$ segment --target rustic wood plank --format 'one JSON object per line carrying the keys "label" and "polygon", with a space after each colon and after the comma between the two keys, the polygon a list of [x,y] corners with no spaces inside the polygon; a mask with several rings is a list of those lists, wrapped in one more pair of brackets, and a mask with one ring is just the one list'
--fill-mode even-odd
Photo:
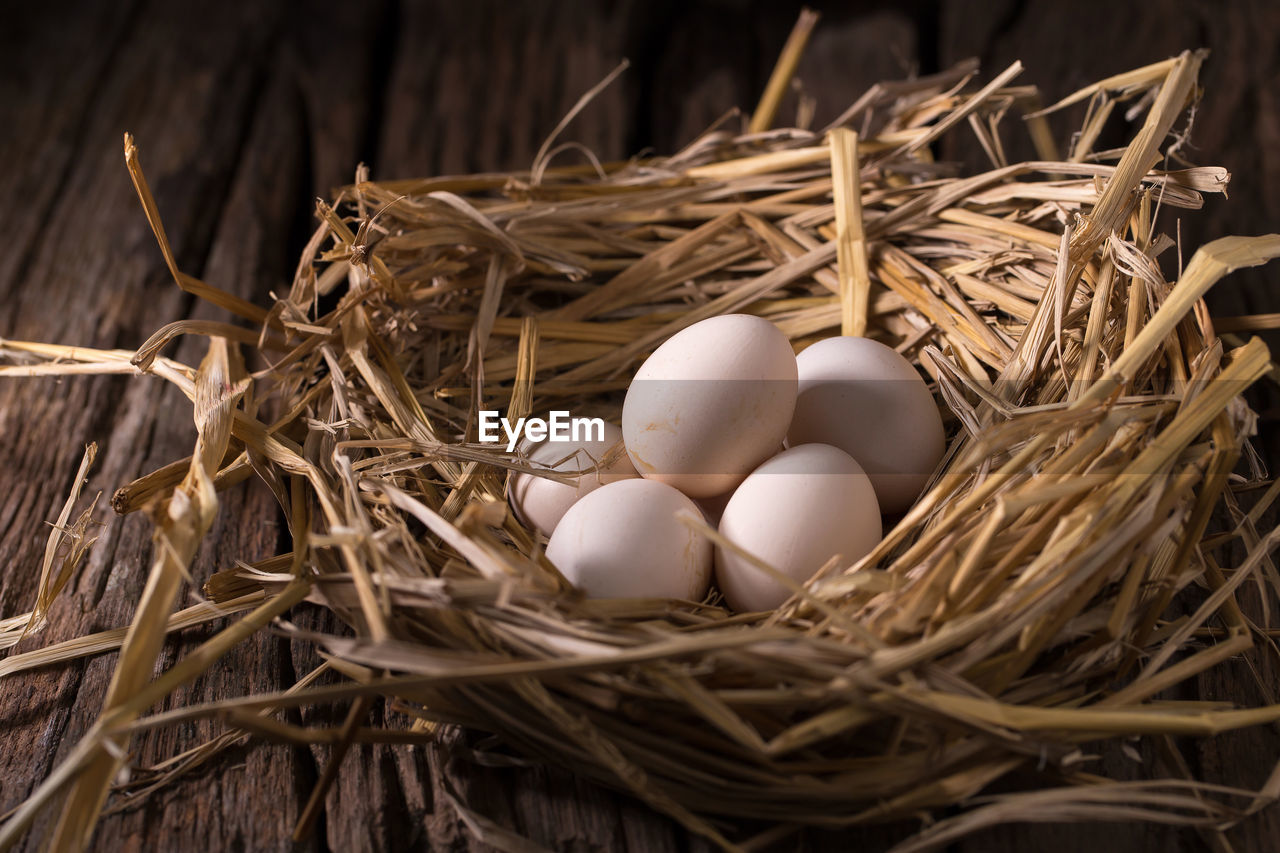
{"label": "rustic wood plank", "polygon": [[[626,54],[624,39],[633,6],[627,2],[607,9],[585,2],[511,4],[481,3],[406,4],[395,26],[394,62],[379,121],[380,147],[372,164],[375,176],[415,176],[529,168],[544,139],[584,92],[604,78]],[[634,75],[626,75],[598,96],[559,139],[585,142],[601,160],[627,156]],[[571,152],[555,162],[582,162],[582,156]]]}
{"label": "rustic wood plank", "polygon": [[[5,278],[3,329],[8,336],[132,347],[162,323],[185,316],[217,316],[177,291],[166,272],[123,168],[120,137],[126,127],[138,136],[143,161],[183,268],[246,297],[261,300],[291,276],[300,245],[299,216],[308,217],[309,198],[339,181],[334,162],[355,163],[357,123],[346,130],[345,150],[329,143],[325,158],[309,158],[296,79],[301,63],[282,64],[283,10],[250,7],[187,9],[161,3],[117,10],[121,21],[83,21],[84,29],[56,26],[86,8],[42,5],[49,22],[31,21],[32,53],[16,55],[4,78],[28,76],[51,87],[6,93],[6,101],[32,119],[15,143],[47,159],[22,166],[49,181],[63,170],[28,250],[29,260]],[[6,470],[4,551],[7,566],[38,566],[42,519],[64,491],[80,443],[96,437],[103,445],[102,463],[89,488],[106,490],[191,451],[190,404],[157,381],[121,379],[4,382],[0,406],[9,429],[2,445]],[[95,837],[101,849],[295,849],[288,836],[316,773],[308,751],[256,744],[177,784],[138,808],[104,818]],[[15,678],[6,685],[3,721],[9,748],[0,759],[3,805],[12,806],[69,750],[98,713],[115,655]],[[92,558],[74,587],[58,601],[49,631],[22,644],[18,650],[127,622],[149,566],[149,522],[139,516],[108,520]],[[281,546],[277,512],[267,491],[251,487],[226,494],[221,514],[192,568],[198,578],[240,559],[273,555]],[[232,652],[225,664],[177,695],[173,701],[197,701],[287,685],[295,677],[284,642],[264,633]],[[134,743],[142,765],[168,757],[223,730],[220,724],[206,723],[152,732]],[[3,575],[4,615],[26,609],[35,593],[30,569]],[[17,207],[44,187],[19,180],[4,185],[10,207]],[[306,79],[321,87],[342,78],[353,57],[344,68],[319,63]],[[159,666],[165,667],[208,630],[169,644]],[[198,361],[204,341],[187,339],[174,347],[179,358]],[[28,841],[32,845],[52,818],[44,818]],[[84,68],[85,79],[60,70]]]}
{"label": "rustic wood plank", "polygon": [[[287,78],[268,61],[266,33],[258,56],[242,57],[255,63],[247,85],[247,101],[238,117],[240,140],[232,149],[235,159],[225,177],[225,201],[214,209],[214,237],[199,275],[243,296],[262,300],[269,288],[278,288],[292,270],[282,249],[294,220],[298,195],[307,191],[299,169],[281,164],[300,164],[301,120]],[[200,844],[202,839],[216,839],[211,846],[266,850],[291,850],[290,834],[315,772],[306,751],[271,745],[252,745],[229,756],[209,773],[191,774],[140,807],[106,817],[97,833],[101,849],[114,849],[123,839],[137,839],[138,847]],[[192,567],[198,579],[239,559],[260,559],[280,551],[282,529],[272,495],[252,480],[248,486],[225,492],[219,514]],[[294,679],[287,651],[279,639],[262,633],[236,649],[205,676],[174,694],[166,704],[173,706],[288,685]],[[152,446],[143,471],[189,453],[192,435],[187,404],[167,391],[170,401],[161,401],[152,430]],[[157,730],[138,739],[135,745],[139,762],[151,765],[222,733],[226,726],[214,720]],[[159,667],[170,667],[192,644],[214,633],[213,625],[168,645]],[[203,338],[190,338],[173,347],[178,358],[194,364],[207,345]],[[199,302],[187,307],[190,316],[225,319],[217,310]],[[94,664],[113,663],[112,656]]]}

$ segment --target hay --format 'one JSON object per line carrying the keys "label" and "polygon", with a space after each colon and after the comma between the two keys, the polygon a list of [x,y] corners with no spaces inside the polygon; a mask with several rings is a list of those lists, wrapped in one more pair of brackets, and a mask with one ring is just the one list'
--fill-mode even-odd
{"label": "hay", "polygon": [[[1081,743],[1117,735],[1202,735],[1280,720],[1280,709],[1151,700],[1274,632],[1244,616],[1235,592],[1251,579],[1270,597],[1280,583],[1269,555],[1280,535],[1256,530],[1278,491],[1235,473],[1255,420],[1239,394],[1273,368],[1260,340],[1225,348],[1204,308],[1203,293],[1229,271],[1280,256],[1280,236],[1221,239],[1199,249],[1171,285],[1155,259],[1175,245],[1157,227],[1162,208],[1196,209],[1230,178],[1221,167],[1158,168],[1193,93],[1201,55],[1190,53],[1092,85],[1050,109],[1090,100],[1089,114],[1066,159],[1058,159],[1035,88],[1011,86],[1017,63],[980,87],[973,62],[928,78],[876,85],[827,132],[768,128],[813,20],[802,20],[746,133],[715,127],[673,156],[560,166],[550,138],[530,172],[357,183],[317,206],[318,223],[288,293],[263,309],[178,270],[130,138],[125,159],[176,283],[250,324],[175,322],[132,353],[2,340],[0,374],[155,373],[193,399],[198,436],[193,455],[122,487],[112,502],[119,513],[147,508],[156,522],[156,565],[132,626],[9,658],[1,674],[122,647],[116,678],[98,725],[0,830],[7,846],[56,798],[63,803],[54,846],[85,846],[134,731],[212,715],[227,720],[227,734],[134,778],[120,808],[248,736],[336,747],[297,830],[305,835],[347,746],[360,741],[423,743],[439,722],[496,732],[511,748],[626,790],[725,848],[735,845],[726,818],[777,824],[752,843],[775,840],[799,824],[840,827],[969,806],[902,845],[919,850],[1006,820],[1148,819],[1218,828],[1275,800],[1276,783],[1255,794],[1178,779],[1118,784],[1089,773]],[[504,480],[532,463],[476,441],[477,410],[500,407],[515,417],[555,407],[616,418],[630,373],[660,342],[696,321],[739,310],[769,318],[799,347],[842,331],[887,340],[929,373],[948,418],[950,448],[928,491],[858,565],[830,564],[775,613],[733,615],[708,601],[583,600],[543,558],[541,543],[506,510]],[[147,714],[157,702],[305,598],[333,610],[353,629],[347,637],[309,634],[280,622],[296,642],[316,643],[328,660],[290,689]],[[175,596],[223,490],[255,474],[273,489],[293,534],[293,552],[217,572],[203,584],[208,601],[173,615]],[[253,608],[153,682],[146,683],[165,632]],[[929,145],[946,133],[975,133],[993,168],[964,178],[932,159]],[[1091,150],[1114,103],[1133,99],[1147,115],[1132,143],[1117,152]],[[350,702],[344,725],[301,729],[275,715],[284,707]],[[158,355],[168,342],[187,333],[211,337],[209,357],[196,369]],[[1028,768],[1053,788],[979,800],[990,782]],[[363,728],[366,709],[381,696],[416,722],[405,730]],[[1001,134],[1025,126],[1042,160],[1008,164]],[[469,826],[498,843],[504,830],[458,805]],[[1237,539],[1247,554],[1238,566],[1220,565]],[[256,351],[253,373],[240,364],[237,343]],[[1210,530],[1224,500],[1235,523]],[[1232,318],[1241,332],[1272,323]]]}

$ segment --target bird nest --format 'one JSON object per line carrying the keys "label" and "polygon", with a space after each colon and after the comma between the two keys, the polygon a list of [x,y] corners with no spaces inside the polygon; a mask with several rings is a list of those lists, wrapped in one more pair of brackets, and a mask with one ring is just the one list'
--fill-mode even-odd
{"label": "bird nest", "polygon": [[[850,826],[965,806],[902,844],[916,850],[997,820],[1114,817],[1222,824],[1261,803],[1184,779],[1114,782],[1092,773],[1083,744],[1123,734],[1202,734],[1280,719],[1280,710],[1157,700],[1162,692],[1249,648],[1257,630],[1235,598],[1275,541],[1253,525],[1277,490],[1258,490],[1247,444],[1255,419],[1240,393],[1270,370],[1265,345],[1217,335],[1201,297],[1228,271],[1280,255],[1280,237],[1221,239],[1201,248],[1182,269],[1158,214],[1193,209],[1228,185],[1226,170],[1180,162],[1176,129],[1192,102],[1200,56],[1190,53],[1097,83],[1042,111],[1033,86],[1011,86],[1018,64],[983,85],[972,63],[929,77],[876,85],[826,129],[768,129],[790,67],[787,54],[750,123],[731,117],[673,156],[557,166],[571,151],[549,139],[529,172],[354,183],[325,203],[290,288],[264,308],[178,271],[130,138],[125,159],[177,283],[248,322],[174,322],[133,353],[3,341],[8,373],[137,372],[161,375],[191,398],[198,435],[193,456],[141,478],[113,496],[118,513],[148,508],[156,524],[156,559],[100,723],[4,829],[11,837],[60,797],[59,839],[86,839],[137,729],[220,715],[234,731],[340,747],[371,739],[422,743],[444,722],[497,734],[505,747],[623,789],[726,848],[743,841],[743,827]],[[508,511],[506,481],[515,472],[565,476],[477,438],[477,412],[500,408],[512,419],[557,408],[617,421],[630,375],[661,342],[697,321],[729,312],[767,317],[799,348],[834,334],[866,335],[894,346],[928,375],[947,424],[948,451],[922,497],[857,564],[830,563],[774,613],[730,613],[714,589],[704,601],[586,599],[542,555],[545,541]],[[273,490],[292,536],[293,551],[201,578],[208,601],[173,615],[174,603],[222,491],[254,475]],[[280,691],[147,714],[156,702],[209,668],[237,641],[272,624],[326,654],[321,670]],[[157,679],[149,677],[166,629],[246,612]],[[993,167],[964,177],[930,153],[947,133],[975,134]],[[1141,129],[1124,149],[1093,151],[1102,124],[1118,101],[1131,101]],[[276,620],[305,599],[333,610],[351,630],[319,635]],[[52,540],[42,592],[54,592],[85,531],[63,520]],[[1083,101],[1091,106],[1067,156],[1058,155],[1044,114]],[[347,722],[334,728],[294,726],[276,710],[347,702]],[[171,339],[208,335],[209,354],[198,368],[159,355]],[[1007,164],[1001,137],[1011,124],[1034,142],[1040,160]],[[1265,492],[1246,526],[1216,522],[1215,507]],[[366,728],[367,709],[381,698],[405,715],[399,729]],[[997,779],[1025,772],[1035,789],[974,800]],[[110,647],[50,648],[10,667],[42,664]]]}

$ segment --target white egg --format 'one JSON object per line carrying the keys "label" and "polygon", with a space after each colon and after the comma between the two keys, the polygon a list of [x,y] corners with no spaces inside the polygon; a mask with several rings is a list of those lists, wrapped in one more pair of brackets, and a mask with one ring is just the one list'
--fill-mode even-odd
{"label": "white egg", "polygon": [[[838,555],[844,565],[852,564],[872,550],[882,537],[880,512],[870,480],[853,458],[837,448],[821,444],[804,444],[782,452],[755,469],[733,493],[720,519],[719,532],[734,544],[802,585],[832,557]],[[772,610],[789,598],[790,590],[740,554],[718,545],[715,549],[716,580],[730,608],[740,612]]]}
{"label": "white egg", "polygon": [[580,474],[575,485],[558,482],[526,472],[515,473],[508,482],[508,500],[518,517],[526,524],[550,536],[567,510],[584,495],[608,483],[639,476],[625,451],[617,454],[615,459],[602,470],[593,470],[622,439],[622,431],[618,426],[605,422],[602,438],[598,440],[558,441],[545,440],[535,445],[528,453],[529,460],[563,473]]}
{"label": "white egg", "polygon": [[788,436],[788,444],[823,443],[838,447],[855,458],[870,477],[883,512],[895,513],[907,510],[919,495],[945,452],[945,434],[938,408],[923,378],[901,354],[874,340],[857,337],[833,337],[814,344],[798,354],[799,392]]}
{"label": "white egg", "polygon": [[680,521],[676,515],[683,512],[702,517],[692,500],[671,486],[653,480],[633,479],[608,484],[579,499],[564,515],[547,545],[546,556],[569,581],[592,597],[652,597],[700,600],[709,588],[713,549],[709,540]]}
{"label": "white egg", "polygon": [[715,496],[734,488],[751,469],[770,456],[783,441],[795,404],[797,367],[793,351],[785,335],[769,321],[754,316],[738,314],[713,317],[682,330],[659,347],[641,366],[627,392],[621,421],[626,446],[636,469],[644,477],[667,483],[696,498]]}

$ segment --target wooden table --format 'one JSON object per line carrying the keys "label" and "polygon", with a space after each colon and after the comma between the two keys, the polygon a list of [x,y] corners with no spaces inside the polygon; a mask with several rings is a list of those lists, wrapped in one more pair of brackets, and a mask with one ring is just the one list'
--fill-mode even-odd
{"label": "wooden table", "polygon": [[[625,55],[633,67],[576,120],[567,134],[607,160],[645,149],[672,151],[732,106],[752,107],[795,16],[796,5],[747,2],[442,2],[198,3],[5,2],[0,20],[0,199],[8,224],[0,265],[0,336],[133,349],[163,323],[188,316],[219,317],[173,287],[135,197],[121,158],[121,133],[133,132],[182,269],[245,297],[264,302],[289,279],[310,227],[314,200],[367,163],[378,178],[526,167],[555,121]],[[1211,198],[1208,212],[1182,228],[1184,247],[1224,233],[1257,233],[1280,226],[1280,94],[1280,8],[1265,2],[1133,5],[1093,0],[1062,4],[912,0],[829,5],[798,74],[821,120],[832,117],[873,82],[979,55],[988,77],[1018,57],[1051,99],[1103,76],[1203,45],[1215,50],[1202,80],[1208,95],[1196,114],[1193,157],[1226,166],[1236,175],[1229,204]],[[429,748],[360,747],[349,754],[315,835],[297,849],[483,848],[460,822],[446,792],[453,789],[475,812],[548,848],[575,850],[703,850],[705,844],[630,799],[553,770],[477,767],[448,742]],[[0,382],[0,616],[30,609],[47,529],[65,497],[85,443],[96,439],[103,449],[87,493],[104,492],[190,452],[193,434],[188,402],[154,378],[77,378]],[[293,825],[328,751],[252,742],[181,778],[134,808],[104,817],[94,842],[100,850],[287,850]],[[0,810],[14,807],[67,754],[99,712],[114,654],[7,678],[0,695]],[[139,514],[121,518],[103,510],[98,546],[54,607],[46,630],[21,642],[17,652],[129,622],[150,562],[149,522]],[[1157,827],[1044,825],[995,829],[956,845],[958,850],[1200,850],[1207,842],[1194,832]],[[288,548],[267,489],[252,484],[225,494],[220,515],[193,568],[201,578],[239,558],[259,559]],[[263,632],[176,698],[188,703],[286,685],[315,664],[314,654]],[[1271,729],[1183,744],[1193,771],[1207,779],[1257,787],[1280,757],[1280,739]],[[1214,296],[1215,312],[1280,311],[1275,267],[1234,277]],[[135,741],[137,763],[147,766],[220,733],[220,724],[203,722],[150,732]],[[1199,695],[1250,704],[1268,701],[1242,663],[1199,679]],[[908,826],[847,833],[804,833],[782,843],[827,849],[882,848],[912,829]],[[1238,850],[1280,846],[1280,822],[1274,809],[1228,833]],[[1107,772],[1168,774],[1153,750],[1143,748],[1144,768],[1123,757],[1107,759]],[[212,631],[196,629],[167,645],[161,668]],[[197,362],[201,343],[188,340],[174,351],[183,361]],[[295,621],[316,626],[324,616],[301,607]],[[961,144],[941,154],[981,162]],[[1275,400],[1263,398],[1265,430]],[[308,722],[339,710],[303,714]]]}

